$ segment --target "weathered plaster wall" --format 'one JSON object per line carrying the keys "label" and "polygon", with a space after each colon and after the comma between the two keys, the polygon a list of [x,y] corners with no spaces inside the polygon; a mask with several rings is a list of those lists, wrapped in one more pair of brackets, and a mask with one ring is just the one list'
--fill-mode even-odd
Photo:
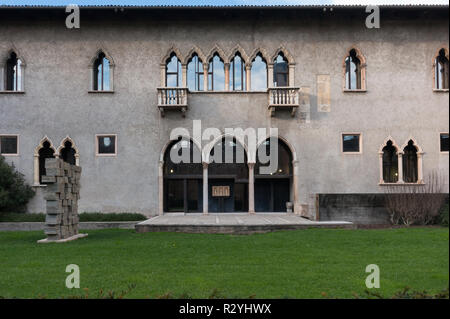
{"label": "weathered plaster wall", "polygon": [[[80,30],[67,30],[60,19],[21,21],[0,24],[0,56],[3,62],[9,49],[15,48],[26,63],[25,94],[0,94],[0,134],[20,134],[20,154],[16,157],[8,157],[26,177],[29,182],[33,183],[33,153],[41,138],[47,135],[56,147],[68,135],[75,141],[80,153],[80,164],[83,168],[80,211],[134,211],[154,215],[158,210],[158,164],[160,152],[169,139],[169,131],[176,126],[192,128],[192,120],[201,118],[203,127],[278,127],[280,134],[295,148],[299,162],[299,191],[301,203],[312,205],[311,193],[378,193],[384,191],[379,185],[379,148],[390,134],[400,146],[412,136],[425,152],[423,159],[424,174],[438,168],[448,178],[449,155],[439,153],[439,132],[449,132],[449,108],[448,93],[433,93],[432,62],[438,49],[448,45],[448,20],[382,20],[382,29],[365,29],[364,20],[341,19],[273,20],[269,18],[251,20],[239,19],[202,19],[193,21],[185,17],[169,21],[145,19],[106,21],[83,21]],[[311,121],[307,123],[300,119],[299,113],[292,119],[287,111],[271,118],[267,110],[267,93],[198,93],[189,95],[189,109],[184,119],[179,113],[169,113],[161,119],[157,106],[156,88],[160,86],[160,62],[171,46],[176,46],[184,56],[195,46],[207,54],[216,44],[228,53],[239,43],[248,55],[261,46],[271,57],[281,45],[292,54],[296,62],[294,86],[311,87]],[[342,62],[351,46],[357,46],[367,58],[367,93],[343,93]],[[114,93],[89,93],[90,73],[89,64],[100,47],[114,59]],[[95,134],[114,133],[118,136],[118,156],[109,158],[95,156]],[[320,73],[331,76],[331,112],[317,112],[317,77]],[[341,132],[361,132],[363,139],[363,153],[358,155],[344,155],[340,149]],[[30,211],[43,211],[42,199],[38,195],[29,206]]]}

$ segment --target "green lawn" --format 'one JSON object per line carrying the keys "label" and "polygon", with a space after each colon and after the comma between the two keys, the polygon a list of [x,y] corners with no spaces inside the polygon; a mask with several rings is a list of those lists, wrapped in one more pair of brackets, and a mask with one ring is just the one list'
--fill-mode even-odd
{"label": "green lawn", "polygon": [[449,277],[449,228],[404,228],[376,230],[348,230],[314,229],[242,236],[201,234],[155,233],[138,234],[131,230],[108,230],[90,231],[87,238],[63,244],[37,244],[36,240],[44,238],[43,232],[0,232],[0,296],[7,297],[33,298],[41,295],[49,298],[85,294],[82,289],[65,289],[66,265],[75,264],[80,266],[81,288],[88,288],[91,295],[96,296],[100,289],[118,291],[125,290],[130,283],[137,286],[126,296],[137,298],[154,297],[169,293],[176,297],[185,294],[196,298],[200,297],[207,298],[215,288],[224,296],[246,298],[254,294],[256,298],[321,298],[324,291],[330,296],[343,298],[352,297],[353,292],[363,294],[365,287],[365,267],[369,264],[378,264],[381,272],[381,288],[377,291],[388,296],[406,286],[416,290],[439,291],[448,287]]}

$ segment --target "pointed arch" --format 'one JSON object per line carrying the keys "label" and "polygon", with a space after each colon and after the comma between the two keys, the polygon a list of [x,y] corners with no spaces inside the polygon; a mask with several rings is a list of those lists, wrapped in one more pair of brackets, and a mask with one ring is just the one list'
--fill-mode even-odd
{"label": "pointed arch", "polygon": [[173,46],[171,46],[163,57],[161,61],[161,64],[165,66],[167,62],[167,60],[171,58],[174,55],[176,55],[181,64],[185,64],[185,60],[181,52],[177,47]]}
{"label": "pointed arch", "polygon": [[204,62],[206,61],[206,57],[202,50],[200,49],[196,46],[193,46],[188,52],[184,59],[185,63],[188,64],[190,60],[196,54],[202,62]]}
{"label": "pointed arch", "polygon": [[402,181],[409,183],[423,183],[422,170],[422,159],[423,151],[417,143],[414,138],[410,137],[402,146],[401,151],[402,149]]}
{"label": "pointed arch", "polygon": [[284,57],[285,57],[288,62],[289,65],[295,65],[295,61],[293,56],[284,46],[280,46],[275,52],[272,56],[269,62],[270,63],[274,63],[274,62],[281,53]]}
{"label": "pointed arch", "polygon": [[78,166],[79,166],[79,159],[80,157],[79,150],[74,141],[70,136],[66,136],[61,142],[59,146],[56,151],[56,156],[61,157],[61,152],[66,146],[66,142],[70,142],[71,144],[71,148],[75,151],[74,155],[75,159],[75,165]]}
{"label": "pointed arch", "polygon": [[347,49],[344,57],[342,61],[343,75],[343,91],[366,91],[366,59],[362,52],[357,46],[352,46]]}
{"label": "pointed arch", "polygon": [[185,57],[186,65],[186,71],[185,75],[186,81],[186,85],[190,91],[203,91],[205,88],[205,65],[208,65],[205,59],[205,57],[201,50],[195,47],[190,50],[188,55]]}
{"label": "pointed arch", "polygon": [[45,174],[45,158],[54,158],[56,155],[56,150],[51,140],[45,135],[40,141],[38,145],[34,151],[34,186],[38,186],[42,184],[42,178]]}
{"label": "pointed arch", "polygon": [[11,44],[10,49],[6,51],[6,53],[0,62],[0,81],[3,83],[0,83],[0,90],[23,92],[24,88],[25,69],[26,63],[24,58],[21,54],[13,44]]}
{"label": "pointed arch", "polygon": [[209,61],[217,54],[225,63],[227,58],[227,57],[225,53],[220,46],[216,44],[209,52],[206,57],[205,59],[205,63],[209,63]]}
{"label": "pointed arch", "polygon": [[230,63],[236,55],[238,53],[239,53],[241,57],[245,64],[246,64],[250,63],[249,58],[244,49],[238,44],[230,51],[230,53],[227,58],[226,62]]}
{"label": "pointed arch", "polygon": [[449,48],[443,45],[438,49],[437,49],[433,57],[432,69],[433,75],[433,89],[439,91],[447,91],[449,88],[449,84],[450,80],[449,75],[450,71],[449,70]]}
{"label": "pointed arch", "polygon": [[400,148],[401,151],[403,151],[408,145],[411,140],[412,142],[412,144],[416,149],[418,153],[424,153],[422,149],[419,145],[414,137],[410,136],[402,145]]}
{"label": "pointed arch", "polygon": [[387,136],[381,145],[380,145],[378,153],[381,154],[383,153],[383,149],[387,144],[390,140],[391,141],[393,146],[394,146],[398,153],[401,149],[392,137],[390,134],[388,137]]}
{"label": "pointed arch", "polygon": [[89,67],[93,67],[95,63],[96,60],[98,59],[99,55],[103,53],[110,63],[110,66],[115,66],[115,64],[114,60],[107,50],[103,47],[99,47],[95,52],[91,58],[89,63]]}
{"label": "pointed arch", "polygon": [[258,47],[260,48],[255,49],[249,57],[248,60],[248,64],[251,68],[253,62],[259,54],[266,62],[266,63],[270,63],[271,60],[269,55],[268,55],[266,50],[264,48]]}
{"label": "pointed arch", "polygon": [[44,147],[44,143],[47,142],[50,144],[50,148],[56,153],[56,149],[53,144],[53,142],[49,139],[47,135],[45,135],[40,141],[38,145],[35,149],[34,152],[34,156],[39,156],[39,150],[43,148]]}
{"label": "pointed arch", "polygon": [[402,153],[400,149],[391,136],[390,136],[384,140],[383,144],[381,144],[379,151],[380,184],[391,183],[395,183],[402,182]]}
{"label": "pointed arch", "polygon": [[112,57],[104,47],[100,47],[90,59],[89,67],[91,75],[90,86],[90,92],[114,92],[114,73],[115,63]]}
{"label": "pointed arch", "polygon": [[364,68],[366,64],[366,59],[361,50],[357,46],[353,45],[349,47],[348,47],[345,52],[344,57],[342,60],[342,64],[344,68],[345,66],[346,59],[351,51],[354,50],[356,54],[356,56],[359,60]]}

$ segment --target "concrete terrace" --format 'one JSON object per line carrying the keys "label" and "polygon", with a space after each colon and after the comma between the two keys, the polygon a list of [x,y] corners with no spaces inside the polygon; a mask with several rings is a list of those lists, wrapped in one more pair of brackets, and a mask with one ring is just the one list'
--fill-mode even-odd
{"label": "concrete terrace", "polygon": [[353,223],[342,221],[312,221],[293,214],[277,213],[262,213],[256,214],[240,213],[218,213],[205,215],[201,214],[167,214],[151,218],[145,221],[139,223],[135,226],[136,232],[159,232],[163,231],[172,232],[199,233],[215,233],[240,234],[261,233],[280,230],[290,230],[310,228],[342,228],[351,229],[355,227]]}

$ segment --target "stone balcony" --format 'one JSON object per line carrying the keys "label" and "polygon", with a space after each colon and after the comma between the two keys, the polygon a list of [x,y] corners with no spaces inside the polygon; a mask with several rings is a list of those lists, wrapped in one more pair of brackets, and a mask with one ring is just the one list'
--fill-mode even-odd
{"label": "stone balcony", "polygon": [[299,106],[299,87],[275,87],[268,89],[268,107],[272,116],[275,116],[275,112],[278,108],[278,110],[289,110],[292,117],[295,116],[296,111]]}
{"label": "stone balcony", "polygon": [[157,88],[158,94],[158,107],[161,113],[161,116],[164,117],[166,111],[168,110],[181,111],[183,117],[185,117],[185,113],[188,107],[188,88],[172,87],[163,87]]}

